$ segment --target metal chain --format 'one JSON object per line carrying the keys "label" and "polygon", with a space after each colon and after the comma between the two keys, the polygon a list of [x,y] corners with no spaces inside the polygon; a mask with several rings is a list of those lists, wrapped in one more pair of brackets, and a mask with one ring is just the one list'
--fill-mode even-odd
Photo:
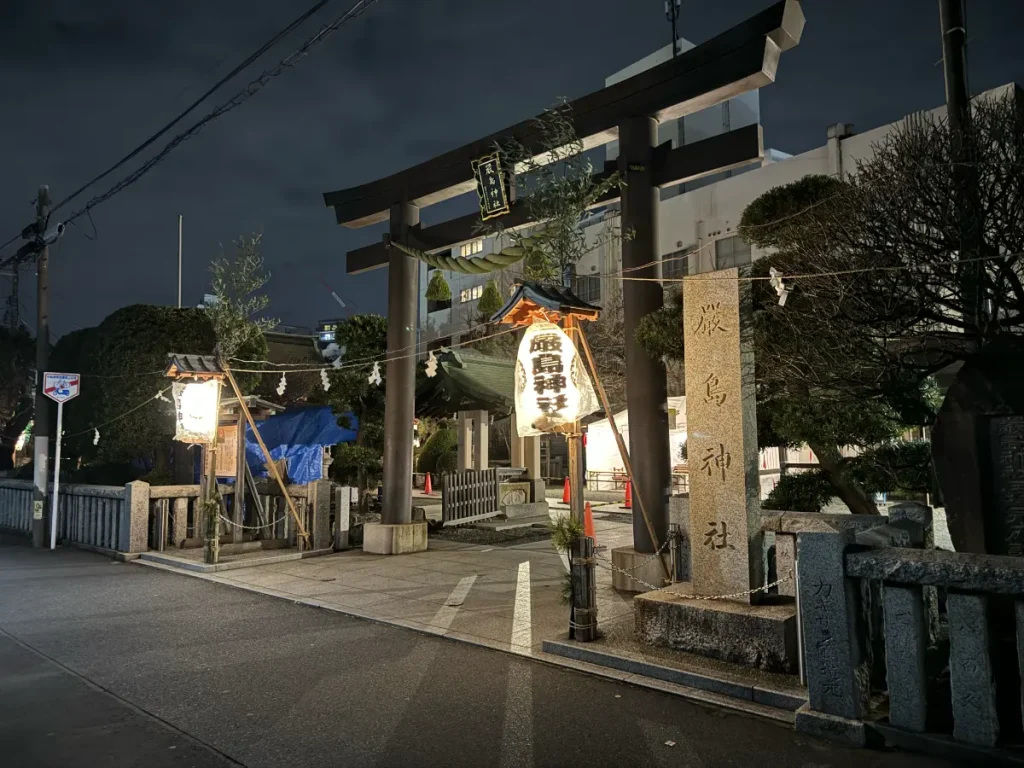
{"label": "metal chain", "polygon": [[744,597],[761,592],[766,592],[773,587],[786,583],[793,578],[792,570],[785,576],[763,586],[740,592],[728,594],[711,596],[695,595],[677,592],[670,589],[671,585],[658,587],[635,576],[631,573],[614,565],[605,565],[601,563],[596,564],[608,570],[618,572],[639,583],[652,591],[657,591],[684,599],[695,600],[718,600]]}
{"label": "metal chain", "polygon": [[648,558],[632,568],[625,570],[621,569],[616,566],[612,565],[612,561],[607,558],[600,556],[595,552],[594,557],[608,563],[614,570],[618,570],[627,575],[629,575],[645,566],[661,556],[664,551],[669,545],[671,537],[667,537],[665,541],[661,546],[658,551],[653,554]]}
{"label": "metal chain", "polygon": [[239,523],[235,523],[222,514],[218,514],[219,518],[226,523],[232,526],[241,528],[247,530],[261,530],[275,526],[280,522],[288,518],[288,514],[283,515],[273,522],[260,526],[247,526]]}

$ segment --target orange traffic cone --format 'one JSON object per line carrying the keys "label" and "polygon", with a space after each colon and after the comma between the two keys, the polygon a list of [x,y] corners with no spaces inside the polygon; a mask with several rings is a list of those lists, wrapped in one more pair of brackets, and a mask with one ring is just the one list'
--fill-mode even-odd
{"label": "orange traffic cone", "polygon": [[591,506],[590,502],[586,502],[584,513],[584,535],[591,538],[594,538],[596,544],[596,533],[595,533]]}
{"label": "orange traffic cone", "polygon": [[431,495],[433,492],[432,487],[431,474],[428,472],[426,475],[425,482],[424,491],[426,495]]}
{"label": "orange traffic cone", "polygon": [[632,484],[631,480],[627,479],[626,483],[625,492],[625,496],[624,509],[632,509]]}
{"label": "orange traffic cone", "polygon": [[562,503],[569,504],[570,502],[570,481],[568,477],[565,477],[564,486],[563,492]]}

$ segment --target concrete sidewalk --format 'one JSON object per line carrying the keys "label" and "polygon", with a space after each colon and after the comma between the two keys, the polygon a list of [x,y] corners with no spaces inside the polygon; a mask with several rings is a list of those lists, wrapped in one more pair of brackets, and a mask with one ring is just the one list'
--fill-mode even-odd
{"label": "concrete sidewalk", "polygon": [[[365,554],[359,550],[318,557],[196,575],[212,581],[493,648],[529,655],[539,653],[543,641],[564,635],[568,627],[569,610],[560,597],[568,563],[547,541],[504,547],[467,545],[431,539],[428,551],[396,558]],[[621,596],[612,589],[610,571],[597,569],[600,622],[632,621],[633,611],[631,596]],[[604,557],[611,548],[631,543],[632,537],[629,515],[595,513],[595,531]]]}

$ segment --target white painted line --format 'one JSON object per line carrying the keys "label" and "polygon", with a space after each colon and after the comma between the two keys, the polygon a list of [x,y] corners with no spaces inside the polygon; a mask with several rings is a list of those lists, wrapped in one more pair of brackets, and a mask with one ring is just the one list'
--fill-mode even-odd
{"label": "white painted line", "polygon": [[528,560],[519,564],[513,619],[511,650],[516,653],[531,655],[532,651],[532,617],[530,564]]}
{"label": "white painted line", "polygon": [[464,602],[477,578],[477,574],[462,578],[452,591],[446,601],[438,610],[431,622],[429,629],[437,634],[443,635],[447,633],[461,606]]}

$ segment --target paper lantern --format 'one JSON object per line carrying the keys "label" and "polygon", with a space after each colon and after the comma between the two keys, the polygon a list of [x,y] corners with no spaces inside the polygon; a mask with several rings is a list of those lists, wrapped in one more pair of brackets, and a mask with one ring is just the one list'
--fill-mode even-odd
{"label": "paper lantern", "polygon": [[553,432],[569,432],[577,420],[598,410],[599,406],[591,381],[572,341],[561,328],[551,323],[535,323],[527,328],[518,351],[515,373],[515,399],[518,436],[524,437]]}
{"label": "paper lantern", "polygon": [[206,381],[178,382],[173,383],[173,394],[176,407],[177,421],[175,439],[186,443],[212,443],[216,438],[219,419],[219,402],[221,382],[217,379],[211,379]]}

